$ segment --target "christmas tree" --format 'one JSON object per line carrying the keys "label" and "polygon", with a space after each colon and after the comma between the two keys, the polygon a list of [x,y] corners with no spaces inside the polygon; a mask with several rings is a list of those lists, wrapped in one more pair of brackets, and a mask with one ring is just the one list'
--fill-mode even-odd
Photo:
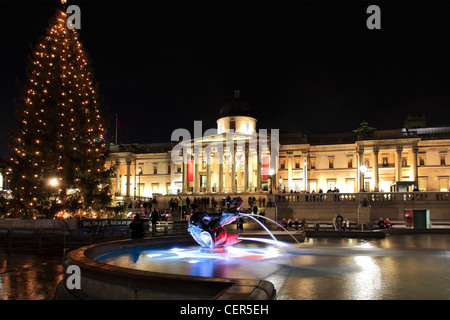
{"label": "christmas tree", "polygon": [[110,169],[105,167],[108,148],[105,138],[107,121],[105,113],[100,111],[100,98],[97,85],[93,84],[93,71],[86,53],[80,41],[77,28],[69,29],[67,25],[68,16],[63,4],[52,19],[46,33],[35,47],[28,61],[26,70],[27,82],[19,85],[19,98],[15,102],[18,132],[11,132],[12,137],[10,143],[14,155],[10,158],[9,177],[15,200],[12,210],[13,214],[23,216],[34,216],[38,215],[51,216],[57,211],[76,213],[104,210],[111,202],[110,187]]}

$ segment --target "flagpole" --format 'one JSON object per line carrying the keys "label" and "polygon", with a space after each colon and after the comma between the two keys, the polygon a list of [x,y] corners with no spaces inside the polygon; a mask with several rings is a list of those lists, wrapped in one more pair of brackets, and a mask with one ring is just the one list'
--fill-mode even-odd
{"label": "flagpole", "polygon": [[118,133],[116,132],[118,132],[117,123],[117,112],[116,115],[115,127],[116,133],[115,131],[116,135],[115,133],[115,140],[117,146],[117,137]]}

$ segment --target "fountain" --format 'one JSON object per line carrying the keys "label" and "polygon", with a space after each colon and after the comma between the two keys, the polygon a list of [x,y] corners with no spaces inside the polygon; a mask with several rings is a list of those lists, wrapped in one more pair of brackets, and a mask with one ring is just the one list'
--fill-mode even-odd
{"label": "fountain", "polygon": [[[189,221],[190,235],[175,237],[160,237],[145,239],[116,241],[92,245],[71,251],[63,258],[63,265],[68,270],[71,265],[79,265],[81,278],[81,290],[70,290],[66,284],[72,275],[68,274],[59,284],[56,293],[56,299],[161,299],[176,300],[197,299],[208,300],[215,299],[228,300],[305,299],[448,299],[450,284],[448,277],[448,264],[450,260],[450,234],[411,234],[409,230],[384,238],[372,238],[368,240],[353,237],[343,238],[310,238],[299,246],[295,236],[286,232],[271,232],[259,219],[270,221],[282,228],[278,223],[264,216],[236,212],[237,205],[232,211],[217,215],[198,214]],[[267,233],[262,233],[263,238],[243,233],[235,234],[223,229],[232,222],[244,217],[255,220]],[[280,241],[275,236],[281,234],[293,237],[297,243]],[[314,290],[304,290],[305,286],[315,288]],[[412,276],[418,281],[411,281]],[[263,246],[256,242],[264,242]],[[337,290],[329,290],[330,286]]]}
{"label": "fountain", "polygon": [[[281,246],[286,246],[286,244],[277,240],[273,233],[255,217],[266,219],[276,224],[289,234],[298,244],[300,242],[287,230],[275,221],[262,215],[241,213],[240,210],[242,208],[243,202],[241,198],[234,198],[229,204],[235,206],[231,209],[231,212],[225,212],[220,215],[210,215],[204,212],[196,212],[190,217],[189,222],[188,231],[194,239],[201,247],[201,252],[220,253],[227,253],[227,247],[243,240],[249,240],[269,243]],[[252,219],[258,223],[269,234],[273,240],[268,242],[267,239],[241,237],[237,234],[227,232],[223,227],[243,217],[247,217]]]}
{"label": "fountain", "polygon": [[[230,204],[234,205],[233,209],[218,215],[197,212],[189,218],[188,229],[190,236],[178,237],[167,237],[116,241],[88,246],[71,251],[63,258],[63,265],[67,268],[74,264],[81,268],[81,291],[70,291],[66,284],[71,275],[68,275],[59,283],[55,297],[59,299],[75,298],[84,299],[239,299],[261,300],[274,299],[277,292],[272,282],[258,278],[235,277],[237,269],[248,268],[247,263],[269,261],[275,262],[287,258],[287,252],[295,252],[295,247],[276,239],[273,233],[262,223],[257,218],[270,220],[282,228],[277,222],[263,216],[239,213],[243,201],[237,197]],[[247,217],[254,220],[266,231],[270,238],[246,237],[225,230],[225,226],[243,217]],[[267,247],[249,246],[239,247],[244,240],[248,242],[264,242]],[[114,262],[127,261],[124,265],[116,265],[111,259],[115,260],[115,256],[125,254],[125,259],[120,258]],[[181,266],[192,271],[182,272],[176,268]],[[202,248],[191,247],[193,240]],[[99,287],[110,288],[110,290],[99,290]],[[292,235],[290,236],[298,243],[297,239]],[[156,271],[149,266],[157,267]],[[261,270],[268,269],[257,267]]]}

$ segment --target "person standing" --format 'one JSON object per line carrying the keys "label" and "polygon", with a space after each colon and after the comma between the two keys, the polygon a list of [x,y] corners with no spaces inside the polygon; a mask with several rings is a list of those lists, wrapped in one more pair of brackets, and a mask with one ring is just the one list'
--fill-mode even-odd
{"label": "person standing", "polygon": [[131,237],[132,239],[136,239],[143,238],[145,233],[144,226],[144,225],[138,214],[136,214],[133,221],[131,222],[129,226],[131,230]]}
{"label": "person standing", "polygon": [[152,226],[152,235],[154,236],[156,232],[156,229],[157,221],[159,221],[159,216],[157,211],[152,208],[152,211],[150,215],[150,218]]}

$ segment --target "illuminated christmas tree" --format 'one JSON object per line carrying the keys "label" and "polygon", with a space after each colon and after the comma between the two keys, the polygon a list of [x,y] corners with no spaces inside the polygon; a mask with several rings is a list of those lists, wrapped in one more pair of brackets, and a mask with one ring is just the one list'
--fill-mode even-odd
{"label": "illuminated christmas tree", "polygon": [[110,169],[104,167],[108,149],[105,138],[107,118],[100,110],[100,99],[97,86],[93,84],[93,71],[76,29],[69,29],[66,22],[69,16],[65,11],[63,4],[52,19],[46,33],[35,47],[28,61],[26,70],[27,80],[25,84],[19,85],[20,96],[15,103],[18,122],[18,132],[11,132],[12,138],[10,142],[14,155],[10,160],[9,174],[11,186],[15,199],[15,207],[13,211],[16,215],[31,216],[38,214],[47,216],[55,213],[55,208],[75,212],[79,210],[90,211],[103,209],[111,202],[110,189]]}

